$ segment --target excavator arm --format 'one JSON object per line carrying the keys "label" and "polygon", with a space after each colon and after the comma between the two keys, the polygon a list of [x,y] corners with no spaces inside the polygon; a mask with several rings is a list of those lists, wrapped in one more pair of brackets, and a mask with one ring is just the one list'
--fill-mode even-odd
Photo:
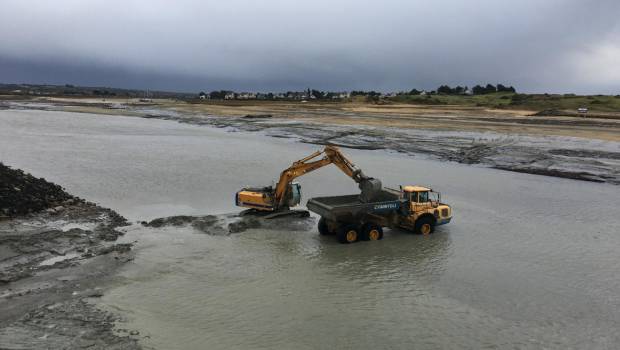
{"label": "excavator arm", "polygon": [[[327,165],[332,164],[336,165],[340,170],[359,184],[364,180],[368,179],[359,168],[341,153],[337,147],[333,146],[326,146],[322,151],[318,151],[306,157],[295,162],[288,168],[282,172],[275,190],[275,202],[277,207],[281,206],[282,202],[286,196],[286,192],[291,182],[296,178]],[[324,155],[323,158],[312,161],[322,155]]]}
{"label": "excavator arm", "polygon": [[333,146],[326,146],[323,151],[330,160],[347,175],[353,179],[357,183],[359,183],[367,178],[363,173],[361,169],[357,168],[352,162],[341,153],[337,147]]}
{"label": "excavator arm", "polygon": [[308,173],[330,164],[334,164],[348,176],[352,178],[359,186],[362,191],[362,200],[370,198],[374,192],[381,188],[381,183],[377,180],[366,176],[358,167],[342,154],[338,148],[334,146],[327,146],[321,151],[317,151],[302,159],[296,161],[288,168],[281,172],[279,180],[274,189],[268,188],[263,189],[249,188],[238,191],[236,197],[237,205],[261,210],[276,211],[284,208],[287,201],[287,196],[293,180]]}

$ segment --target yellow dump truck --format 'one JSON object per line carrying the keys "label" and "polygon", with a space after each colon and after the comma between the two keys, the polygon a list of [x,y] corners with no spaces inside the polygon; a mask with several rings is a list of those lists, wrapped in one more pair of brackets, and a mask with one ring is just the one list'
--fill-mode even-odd
{"label": "yellow dump truck", "polygon": [[429,188],[418,186],[404,186],[399,190],[384,188],[377,192],[370,201],[363,200],[359,195],[354,195],[319,197],[308,199],[307,208],[321,216],[318,225],[319,233],[323,235],[335,235],[340,243],[352,243],[362,240],[379,240],[383,238],[383,227],[399,228],[426,235],[432,233],[436,226],[449,223],[452,218],[452,210],[450,206],[441,202],[441,195]]}

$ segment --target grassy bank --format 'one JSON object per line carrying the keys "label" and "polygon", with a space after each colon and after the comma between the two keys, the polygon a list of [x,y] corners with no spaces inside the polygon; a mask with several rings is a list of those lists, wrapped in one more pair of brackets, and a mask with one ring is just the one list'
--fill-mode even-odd
{"label": "grassy bank", "polygon": [[425,106],[429,108],[442,108],[442,106],[487,109],[500,109],[508,111],[530,111],[534,113],[545,111],[551,111],[550,115],[577,115],[577,109],[584,107],[589,109],[588,115],[605,117],[606,114],[618,115],[620,111],[620,95],[613,96],[609,95],[593,95],[587,96],[567,94],[563,95],[557,94],[525,94],[500,92],[480,95],[446,95],[442,94],[422,95],[400,95],[393,97],[376,97],[356,96],[341,100],[311,100],[306,103],[294,100],[202,100],[194,99],[186,101],[192,104],[237,107],[260,106],[264,107],[287,106],[302,106],[306,109],[319,108],[346,108],[366,106],[371,107],[397,105]]}
{"label": "grassy bank", "polygon": [[437,105],[455,105],[485,107],[490,108],[527,110],[538,111],[554,109],[568,111],[574,111],[578,108],[584,107],[595,112],[620,112],[620,95],[613,96],[605,95],[582,96],[569,94],[564,95],[552,94],[529,94],[507,93],[493,93],[481,95],[441,95],[437,94],[424,96],[416,95],[402,95],[390,98],[387,100],[393,102],[414,104]]}

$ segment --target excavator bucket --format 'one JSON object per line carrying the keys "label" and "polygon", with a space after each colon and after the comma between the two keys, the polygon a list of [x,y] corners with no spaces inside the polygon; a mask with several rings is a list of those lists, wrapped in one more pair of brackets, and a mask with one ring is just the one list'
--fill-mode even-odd
{"label": "excavator bucket", "polygon": [[362,202],[370,202],[381,193],[382,188],[382,184],[379,179],[371,178],[364,178],[359,183],[359,187],[361,191],[360,198]]}

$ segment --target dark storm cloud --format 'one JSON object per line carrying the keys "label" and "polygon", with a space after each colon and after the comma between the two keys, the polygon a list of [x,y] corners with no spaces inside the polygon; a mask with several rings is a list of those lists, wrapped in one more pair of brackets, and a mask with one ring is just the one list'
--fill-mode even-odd
{"label": "dark storm cloud", "polygon": [[391,0],[378,2],[316,0],[311,2],[234,0],[230,1],[49,1],[5,0],[0,3],[0,81],[66,83],[193,91],[198,89],[275,90],[302,89],[308,87],[333,90],[368,89],[392,90],[435,87],[440,84],[510,83],[525,91],[599,93],[620,93],[620,2],[561,0],[533,1],[458,1],[454,0],[422,1]]}

